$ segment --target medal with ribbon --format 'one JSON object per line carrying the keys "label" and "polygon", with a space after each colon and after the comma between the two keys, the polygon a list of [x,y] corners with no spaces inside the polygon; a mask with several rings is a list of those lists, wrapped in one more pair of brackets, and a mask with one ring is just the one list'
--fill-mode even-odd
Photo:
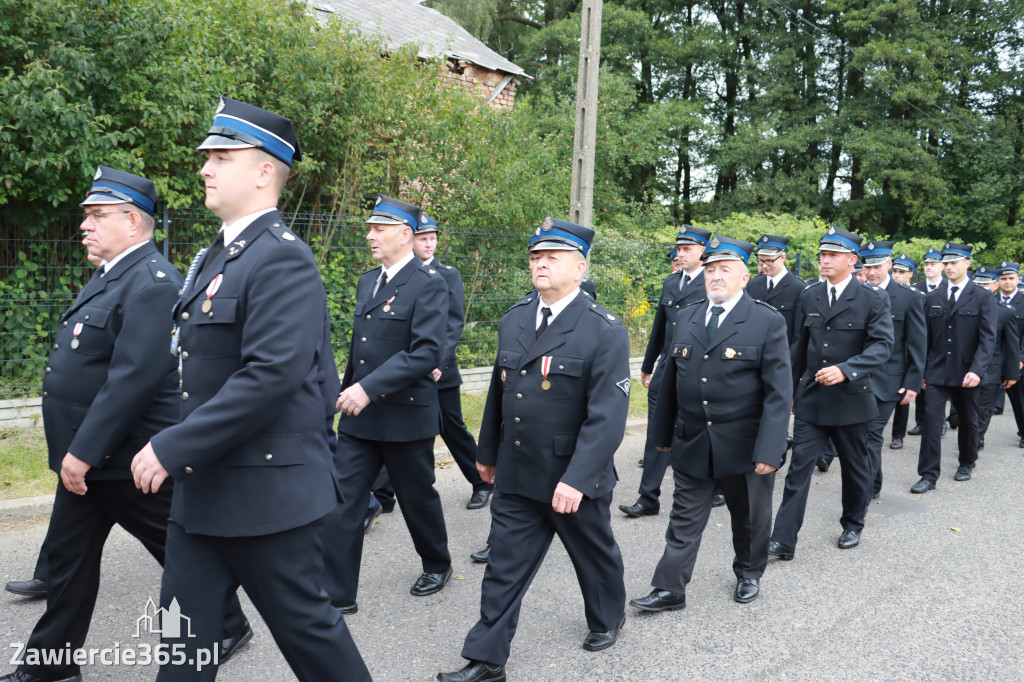
{"label": "medal with ribbon", "polygon": [[385,312],[389,312],[391,309],[390,303],[391,304],[395,298],[397,294],[390,297],[392,298],[387,299],[385,304],[382,309]]}
{"label": "medal with ribbon", "polygon": [[212,298],[219,289],[223,280],[223,273],[219,274],[211,281],[206,290],[206,300],[202,303],[201,310],[204,313],[210,314],[212,317]]}
{"label": "medal with ribbon", "polygon": [[73,338],[70,345],[72,349],[76,349],[79,347],[80,343],[79,339],[77,338],[82,331],[84,327],[83,322],[79,322],[74,325],[73,331]]}
{"label": "medal with ribbon", "polygon": [[551,388],[551,382],[547,379],[553,358],[553,356],[543,356],[541,364],[541,371],[543,379],[541,383],[541,388],[546,391]]}

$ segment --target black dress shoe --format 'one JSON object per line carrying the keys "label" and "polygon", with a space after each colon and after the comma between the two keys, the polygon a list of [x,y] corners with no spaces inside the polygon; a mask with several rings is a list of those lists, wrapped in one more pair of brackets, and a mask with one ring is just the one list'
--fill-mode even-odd
{"label": "black dress shoe", "polygon": [[777,557],[781,560],[788,561],[793,559],[795,555],[795,548],[783,544],[775,541],[770,541],[768,550],[769,556]]}
{"label": "black dress shoe", "polygon": [[426,596],[440,591],[450,579],[452,574],[452,568],[450,567],[442,573],[422,573],[410,591],[413,596]]}
{"label": "black dress shoe", "polygon": [[1003,414],[1003,408],[997,408],[993,410],[993,415],[998,416]]}
{"label": "black dress shoe", "polygon": [[913,436],[920,436],[922,432],[922,428],[921,425],[916,425],[908,431],[907,434]]}
{"label": "black dress shoe", "polygon": [[0,682],[79,682],[83,679],[81,674],[77,674],[69,677],[64,677],[59,679],[39,677],[19,669],[11,673],[0,678]]}
{"label": "black dress shoe", "polygon": [[634,599],[629,602],[632,606],[645,611],[655,612],[681,610],[686,607],[685,594],[655,588],[649,595],[640,598]]}
{"label": "black dress shoe", "polygon": [[21,596],[34,597],[46,597],[47,591],[47,582],[33,578],[27,581],[16,581],[8,582],[5,587],[7,591]]}
{"label": "black dress shoe", "polygon": [[364,516],[363,526],[364,534],[368,531],[372,525],[375,519],[383,513],[383,508],[380,506],[376,506],[372,508],[368,508]]}
{"label": "black dress shoe", "polygon": [[467,509],[479,509],[485,507],[488,503],[493,491],[493,488],[475,490],[466,506]]}
{"label": "black dress shoe", "polygon": [[948,426],[945,422],[944,424],[943,422],[942,427],[941,435],[944,436],[947,434],[948,430]]}
{"label": "black dress shoe", "polygon": [[1018,447],[1020,448],[1024,448],[1024,437],[1022,437],[1019,442]]}
{"label": "black dress shoe", "polygon": [[582,648],[588,651],[598,651],[606,649],[615,644],[618,635],[625,623],[625,615],[624,613],[618,625],[613,630],[605,632],[600,632],[590,631],[582,644]]}
{"label": "black dress shoe", "polygon": [[828,471],[831,463],[827,460],[822,458],[819,458],[816,463],[816,467],[820,472],[824,473]]}
{"label": "black dress shoe", "polygon": [[971,479],[972,473],[972,467],[966,466],[960,466],[954,476],[954,481],[967,481]]}
{"label": "black dress shoe", "polygon": [[922,494],[927,492],[936,488],[935,482],[922,477],[920,480],[911,487],[910,492],[916,494]]}
{"label": "black dress shoe", "polygon": [[331,600],[331,605],[338,610],[341,615],[352,615],[358,612],[358,607],[356,602],[339,602]]}
{"label": "black dress shoe", "polygon": [[715,492],[712,498],[711,507],[720,507],[726,504],[724,493],[720,492]]}
{"label": "black dress shoe", "polygon": [[220,665],[224,664],[231,658],[253,638],[253,631],[249,623],[246,622],[244,628],[236,635],[224,639],[221,643]]}
{"label": "black dress shoe", "polygon": [[471,560],[476,563],[483,563],[485,564],[489,562],[490,545],[487,545],[484,549],[474,553],[470,555]]}
{"label": "black dress shoe", "polygon": [[759,579],[743,578],[739,578],[734,593],[734,601],[741,603],[748,603],[759,597]]}
{"label": "black dress shoe", "polygon": [[638,500],[636,503],[630,506],[624,505],[619,505],[619,510],[631,517],[637,517],[658,515],[660,509],[654,509],[643,504]]}
{"label": "black dress shoe", "polygon": [[644,466],[644,459],[642,456],[638,461],[638,466],[639,468],[643,468]]}
{"label": "black dress shoe", "polygon": [[478,661],[471,661],[468,665],[459,671],[448,673],[438,673],[436,679],[442,682],[505,682],[506,676],[503,665],[493,665]]}
{"label": "black dress shoe", "polygon": [[849,549],[858,546],[860,541],[860,532],[851,530],[844,530],[840,536],[837,543],[838,548],[843,549]]}
{"label": "black dress shoe", "polygon": [[889,448],[892,450],[896,450],[903,449],[904,445],[904,438],[893,438],[890,444]]}
{"label": "black dress shoe", "polygon": [[984,449],[985,443],[984,439],[980,437],[978,445],[978,449],[979,451]]}

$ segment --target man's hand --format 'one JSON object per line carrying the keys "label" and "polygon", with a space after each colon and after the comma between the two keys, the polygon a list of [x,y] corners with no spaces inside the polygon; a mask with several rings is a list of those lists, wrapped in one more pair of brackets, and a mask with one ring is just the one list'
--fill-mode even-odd
{"label": "man's hand", "polygon": [[163,482],[170,476],[158,459],[150,443],[147,442],[143,449],[138,452],[133,459],[131,469],[136,487],[144,493],[157,493]]}
{"label": "man's hand", "polygon": [[962,386],[965,388],[970,388],[977,387],[981,381],[981,377],[975,373],[969,372],[965,375]]}
{"label": "man's hand", "polygon": [[488,465],[476,462],[476,468],[482,479],[486,482],[493,485],[495,477],[495,465]]}
{"label": "man's hand", "polygon": [[340,394],[336,404],[337,408],[347,415],[358,415],[363,409],[369,405],[371,401],[369,396],[358,382],[346,389]]}
{"label": "man's hand", "polygon": [[755,462],[755,473],[759,475],[765,475],[776,471],[777,468],[762,462]]}
{"label": "man's hand", "polygon": [[903,399],[898,403],[901,405],[907,405],[915,399],[917,395],[917,392],[907,388],[902,388],[897,392],[903,395]]}
{"label": "man's hand", "polygon": [[1007,379],[1009,380],[1004,380],[1002,383],[1004,389],[1008,389],[1015,385],[1017,382],[1017,380]]}
{"label": "man's hand", "polygon": [[575,513],[578,509],[583,497],[583,493],[562,482],[559,482],[554,492],[552,503],[552,507],[556,513],[566,514],[569,513]]}
{"label": "man's hand", "polygon": [[846,381],[846,377],[842,370],[836,366],[831,366],[820,369],[816,374],[815,379],[816,381],[824,385],[834,385]]}
{"label": "man's hand", "polygon": [[64,487],[70,492],[80,495],[85,495],[87,488],[85,481],[85,475],[92,467],[92,465],[76,457],[72,453],[68,452],[63,459],[60,475]]}
{"label": "man's hand", "polygon": [[435,368],[432,372],[432,376],[435,383],[438,382],[442,375],[442,373],[440,369]]}
{"label": "man's hand", "polygon": [[641,371],[641,380],[642,384],[645,388],[649,388],[652,374],[646,373]]}
{"label": "man's hand", "polygon": [[661,452],[669,452],[671,449],[671,447],[656,447],[656,451]]}

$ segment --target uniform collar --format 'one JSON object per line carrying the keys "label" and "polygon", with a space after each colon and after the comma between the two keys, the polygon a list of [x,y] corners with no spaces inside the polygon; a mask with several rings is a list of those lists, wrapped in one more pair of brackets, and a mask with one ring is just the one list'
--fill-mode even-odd
{"label": "uniform collar", "polygon": [[411,249],[406,256],[389,268],[385,268],[382,263],[381,268],[382,272],[386,272],[387,274],[388,281],[392,281],[397,275],[415,256],[414,252]]}
{"label": "uniform collar", "polygon": [[538,327],[542,320],[540,309],[547,306],[551,312],[549,319],[549,325],[576,297],[582,290],[578,287],[571,292],[548,307],[544,302],[542,298],[538,295],[538,305],[536,313],[536,323]]}
{"label": "uniform collar", "polygon": [[105,275],[108,272],[120,261],[126,256],[142,247],[148,243],[150,243],[150,240],[145,240],[126,249],[109,261],[105,261],[100,265],[103,269],[101,276]]}
{"label": "uniform collar", "polygon": [[235,241],[245,229],[258,218],[272,211],[276,210],[276,207],[271,207],[242,217],[230,225],[223,225],[221,232],[224,238],[224,242],[225,246]]}

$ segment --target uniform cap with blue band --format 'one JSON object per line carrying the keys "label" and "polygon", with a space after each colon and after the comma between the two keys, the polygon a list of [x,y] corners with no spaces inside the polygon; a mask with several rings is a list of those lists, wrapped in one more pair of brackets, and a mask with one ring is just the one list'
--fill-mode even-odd
{"label": "uniform cap with blue band", "polygon": [[942,256],[941,263],[952,262],[965,259],[970,260],[972,257],[973,245],[964,244],[952,242],[946,242],[941,253]]}
{"label": "uniform cap with blue band", "polygon": [[689,225],[684,225],[681,226],[676,238],[676,245],[684,245],[693,244],[708,247],[712,235],[711,231]]}
{"label": "uniform cap with blue band", "polygon": [[942,253],[938,250],[934,248],[929,248],[922,258],[922,262],[927,263],[937,263],[942,261]]}
{"label": "uniform cap with blue band", "polygon": [[879,265],[891,259],[893,253],[892,248],[895,243],[894,241],[876,241],[872,240],[859,251],[859,259],[866,265]]}
{"label": "uniform cap with blue band", "polygon": [[756,246],[757,254],[774,255],[787,251],[790,239],[786,237],[764,234],[759,240]]}
{"label": "uniform cap with blue band", "polygon": [[862,237],[844,229],[831,226],[819,241],[819,251],[845,252],[850,253],[857,254],[863,241]]}
{"label": "uniform cap with blue band", "polygon": [[702,257],[705,265],[722,260],[735,260],[747,264],[750,256],[756,247],[751,243],[718,235],[716,235],[709,241],[709,245]]}
{"label": "uniform cap with blue band", "polygon": [[555,250],[566,250],[575,251],[587,256],[593,242],[595,231],[587,227],[563,220],[547,217],[531,236],[528,243],[528,251]]}
{"label": "uniform cap with blue band", "polygon": [[1016,263],[1003,260],[997,268],[993,268],[1001,275],[1011,273],[1020,275],[1020,265]]}
{"label": "uniform cap with blue band", "polygon": [[416,234],[422,234],[434,232],[435,233],[439,231],[437,221],[435,220],[424,211],[421,210],[419,217],[419,224],[415,231]]}
{"label": "uniform cap with blue band", "polygon": [[666,256],[669,261],[674,261],[678,252],[676,247],[672,247],[671,249],[667,251]]}
{"label": "uniform cap with blue band", "polygon": [[131,203],[150,215],[154,214],[157,201],[157,195],[154,183],[146,178],[100,165],[97,167],[92,186],[80,206],[101,205],[109,205],[125,203]]}
{"label": "uniform cap with blue band", "polygon": [[383,194],[378,194],[375,205],[366,222],[371,223],[398,225],[407,225],[415,232],[419,229],[421,210],[413,205],[393,198]]}
{"label": "uniform cap with blue band", "polygon": [[290,166],[302,158],[299,142],[291,120],[258,107],[222,96],[207,137],[197,150],[221,149],[241,149],[258,148]]}
{"label": "uniform cap with blue band", "polygon": [[893,270],[902,270],[910,272],[916,272],[918,267],[918,262],[904,253],[898,257],[893,259]]}
{"label": "uniform cap with blue band", "polygon": [[996,268],[991,268],[987,266],[981,266],[974,271],[972,279],[977,283],[990,283],[998,280],[998,274]]}

